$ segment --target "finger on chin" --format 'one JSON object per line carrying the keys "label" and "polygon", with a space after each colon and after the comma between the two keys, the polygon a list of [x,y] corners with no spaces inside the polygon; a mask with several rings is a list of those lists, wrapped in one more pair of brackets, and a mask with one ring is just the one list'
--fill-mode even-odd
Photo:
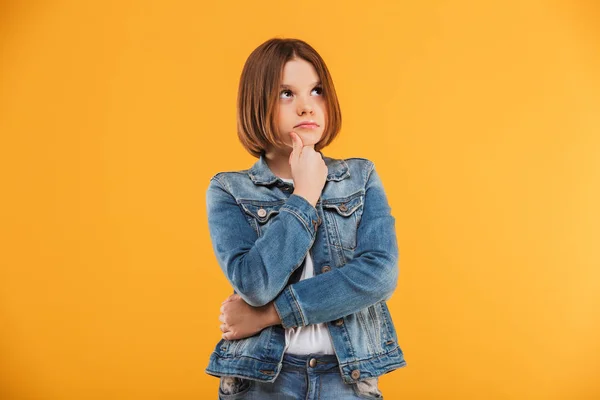
{"label": "finger on chin", "polygon": [[299,136],[295,131],[291,131],[290,134],[292,141],[292,151],[290,154],[289,162],[292,166],[292,162],[300,157],[302,150],[302,142]]}
{"label": "finger on chin", "polygon": [[291,133],[293,140],[294,145],[296,145],[300,148],[302,148],[304,145],[304,141],[302,137],[298,132],[294,131],[291,132]]}

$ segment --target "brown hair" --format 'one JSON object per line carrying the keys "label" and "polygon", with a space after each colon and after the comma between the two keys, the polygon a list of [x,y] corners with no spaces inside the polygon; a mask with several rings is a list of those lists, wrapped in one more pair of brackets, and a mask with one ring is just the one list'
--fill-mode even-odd
{"label": "brown hair", "polygon": [[323,137],[315,146],[315,150],[319,150],[330,144],[340,131],[341,125],[341,112],[333,82],[325,63],[319,54],[308,44],[302,40],[292,39],[273,38],[263,43],[250,54],[243,68],[239,84],[237,106],[237,128],[238,136],[243,146],[254,156],[258,157],[271,145],[283,144],[277,135],[277,126],[275,120],[279,96],[279,89],[285,64],[295,58],[303,59],[313,65],[320,80],[326,105],[326,120]]}

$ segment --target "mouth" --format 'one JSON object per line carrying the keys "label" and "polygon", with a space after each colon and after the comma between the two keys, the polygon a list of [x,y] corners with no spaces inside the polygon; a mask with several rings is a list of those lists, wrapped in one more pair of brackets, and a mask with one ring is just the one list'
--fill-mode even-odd
{"label": "mouth", "polygon": [[311,122],[309,123],[302,123],[295,126],[294,128],[303,129],[315,129],[319,127],[319,125],[315,123]]}

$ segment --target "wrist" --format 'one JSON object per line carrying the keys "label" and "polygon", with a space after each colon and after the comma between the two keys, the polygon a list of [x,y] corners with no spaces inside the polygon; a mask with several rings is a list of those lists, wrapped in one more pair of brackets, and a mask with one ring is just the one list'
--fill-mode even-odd
{"label": "wrist", "polygon": [[296,190],[292,193],[302,197],[314,207],[316,207],[316,205],[318,198],[319,197],[315,198],[314,197],[301,190]]}
{"label": "wrist", "polygon": [[264,314],[263,315],[263,319],[265,327],[267,327],[275,325],[280,325],[282,322],[272,301],[265,306]]}

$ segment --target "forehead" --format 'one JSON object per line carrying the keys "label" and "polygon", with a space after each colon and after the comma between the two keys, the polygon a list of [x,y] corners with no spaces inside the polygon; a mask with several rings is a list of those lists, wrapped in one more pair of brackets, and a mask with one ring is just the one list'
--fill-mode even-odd
{"label": "forehead", "polygon": [[284,65],[282,77],[282,85],[287,86],[308,86],[312,85],[320,79],[313,65],[308,61],[301,59],[294,59],[289,61]]}

